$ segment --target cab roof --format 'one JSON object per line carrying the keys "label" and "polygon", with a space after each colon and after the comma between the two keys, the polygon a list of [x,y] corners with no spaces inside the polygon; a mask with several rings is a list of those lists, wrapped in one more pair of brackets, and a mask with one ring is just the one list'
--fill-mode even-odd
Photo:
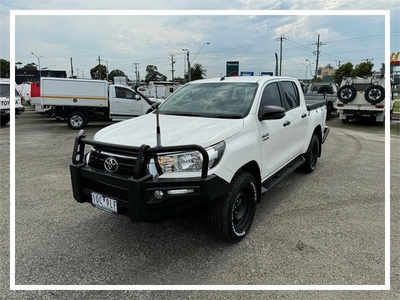
{"label": "cab roof", "polygon": [[283,80],[281,79],[298,80],[292,77],[278,76],[232,76],[230,77],[220,77],[205,79],[192,81],[190,84],[205,83],[229,82],[253,83],[261,83],[261,84],[266,82],[278,79]]}

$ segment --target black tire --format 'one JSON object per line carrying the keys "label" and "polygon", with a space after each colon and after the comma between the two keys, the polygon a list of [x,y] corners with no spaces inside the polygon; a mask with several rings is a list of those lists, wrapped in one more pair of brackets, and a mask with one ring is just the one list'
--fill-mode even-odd
{"label": "black tire", "polygon": [[319,88],[317,92],[321,94],[330,94],[329,91],[329,87],[325,86],[323,86]]}
{"label": "black tire", "polygon": [[364,96],[367,102],[371,103],[372,104],[377,104],[385,99],[385,90],[382,86],[376,85],[372,85],[365,90]]}
{"label": "black tire", "polygon": [[255,216],[257,201],[257,183],[253,176],[249,173],[242,171],[238,171],[231,183],[231,189],[229,193],[217,199],[210,204],[208,211],[208,220],[209,224],[219,237],[230,243],[236,243],[242,240],[249,231]]}
{"label": "black tire", "polygon": [[72,129],[77,130],[85,128],[85,127],[87,123],[87,118],[84,113],[83,113],[79,111],[74,111],[67,116],[67,122],[68,126]]}
{"label": "black tire", "polygon": [[305,163],[302,167],[302,171],[306,173],[312,173],[315,169],[317,162],[319,154],[320,146],[320,142],[317,136],[313,135],[306,153],[303,155],[305,159]]}
{"label": "black tire", "polygon": [[326,120],[330,119],[332,111],[333,111],[333,104],[332,102],[328,102],[327,105],[327,111]]}
{"label": "black tire", "polygon": [[357,91],[353,86],[349,85],[345,85],[341,87],[340,87],[338,91],[337,96],[340,101],[344,103],[348,103],[354,100],[357,94]]}
{"label": "black tire", "polygon": [[2,126],[3,126],[7,124],[10,120],[10,116],[2,116],[0,120],[1,127]]}

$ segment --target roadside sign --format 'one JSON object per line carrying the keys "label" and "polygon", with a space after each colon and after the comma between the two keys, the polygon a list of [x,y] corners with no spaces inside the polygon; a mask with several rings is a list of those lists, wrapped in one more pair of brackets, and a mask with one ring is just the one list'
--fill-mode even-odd
{"label": "roadside sign", "polygon": [[227,77],[232,76],[238,76],[239,74],[239,61],[227,61],[226,64],[226,75]]}
{"label": "roadside sign", "polygon": [[241,71],[240,74],[240,76],[254,76],[254,72],[250,71]]}

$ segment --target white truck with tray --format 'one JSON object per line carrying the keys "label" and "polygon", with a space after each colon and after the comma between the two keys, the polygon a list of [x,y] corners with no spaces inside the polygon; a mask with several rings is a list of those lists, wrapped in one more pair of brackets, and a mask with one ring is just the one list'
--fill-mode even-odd
{"label": "white truck with tray", "polygon": [[[12,91],[11,90],[10,79],[0,79],[0,122],[1,126],[5,125],[6,124],[10,121],[10,105],[11,95]],[[15,98],[15,115],[18,115],[24,112],[25,110],[24,106],[21,103],[21,98],[19,93],[16,89],[14,92]]]}
{"label": "white truck with tray", "polygon": [[[87,139],[82,129],[75,140],[70,168],[71,179],[74,198],[81,203],[87,202],[100,209],[117,214],[129,216],[132,222],[155,222],[176,216],[187,210],[207,208],[209,222],[219,236],[230,243],[239,242],[248,232],[254,219],[257,203],[261,201],[261,194],[266,192],[299,167],[306,173],[313,173],[330,129],[325,125],[326,101],[306,103],[298,80],[290,77],[258,76],[242,76],[198,80],[188,83],[174,93],[152,113],[103,128],[95,134],[93,140]],[[90,147],[85,154],[85,145]]]}
{"label": "white truck with tray", "polygon": [[124,85],[118,85],[102,80],[74,79],[42,77],[40,86],[41,100],[42,107],[52,107],[46,112],[57,118],[66,120],[68,126],[72,129],[83,129],[89,121],[94,120],[102,121],[106,120],[119,121],[146,114],[153,110],[152,106],[155,102]]}
{"label": "white truck with tray", "polygon": [[390,100],[387,104],[389,104],[391,115],[393,110],[394,102],[391,95],[391,86],[386,92],[385,87],[385,77],[380,75],[378,76],[358,77],[344,78],[338,91],[337,100],[335,106],[343,123],[348,123],[351,119],[367,118],[378,123],[383,124],[385,116],[385,94],[389,96]]}

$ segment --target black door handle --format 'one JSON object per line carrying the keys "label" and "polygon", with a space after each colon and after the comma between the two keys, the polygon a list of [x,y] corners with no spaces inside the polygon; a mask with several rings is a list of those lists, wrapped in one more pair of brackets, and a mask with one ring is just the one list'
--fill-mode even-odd
{"label": "black door handle", "polygon": [[307,114],[305,113],[303,113],[301,117],[303,118],[307,117]]}
{"label": "black door handle", "polygon": [[285,127],[291,124],[290,121],[285,121],[283,124],[284,128]]}

